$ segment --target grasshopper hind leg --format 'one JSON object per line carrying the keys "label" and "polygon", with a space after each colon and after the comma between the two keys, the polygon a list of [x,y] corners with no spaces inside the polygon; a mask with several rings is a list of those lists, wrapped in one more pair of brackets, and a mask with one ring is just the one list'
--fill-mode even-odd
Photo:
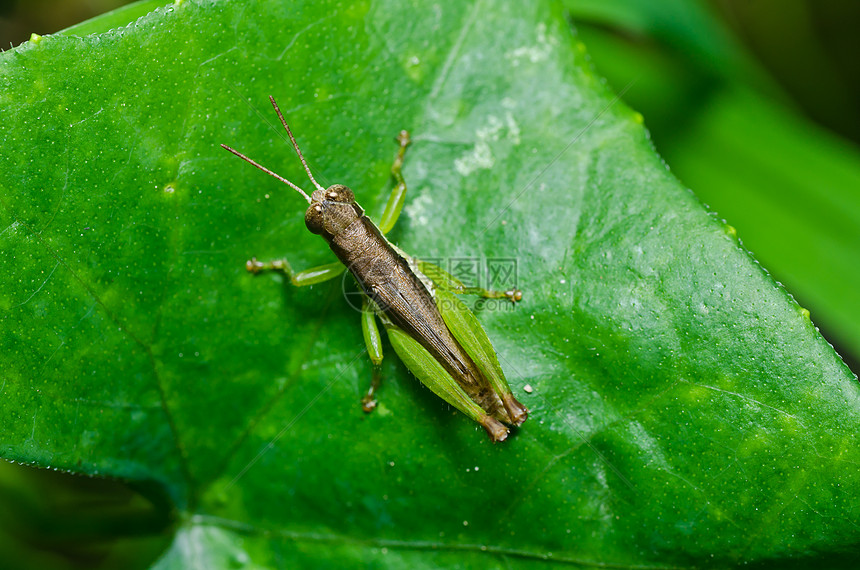
{"label": "grasshopper hind leg", "polygon": [[488,434],[493,442],[500,442],[505,440],[509,433],[509,429],[499,421],[487,415],[479,419],[480,424]]}

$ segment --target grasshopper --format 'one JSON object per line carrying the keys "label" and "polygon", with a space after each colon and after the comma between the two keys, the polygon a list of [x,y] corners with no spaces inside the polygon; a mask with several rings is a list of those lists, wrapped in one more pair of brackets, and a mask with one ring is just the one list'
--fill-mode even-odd
{"label": "grasshopper", "polygon": [[429,389],[483,427],[494,442],[506,440],[509,430],[505,424],[519,426],[527,419],[528,409],[514,398],[487,334],[475,316],[455,295],[466,293],[491,298],[505,298],[517,303],[523,294],[517,289],[501,292],[466,286],[453,276],[436,266],[408,256],[384,237],[394,226],[403,206],[406,189],[402,168],[405,151],[410,142],[409,134],[402,130],[397,138],[399,149],[391,170],[396,183],[377,227],[366,215],[349,187],[338,183],[324,189],[315,179],[274,97],[269,98],[315,190],[310,196],[296,185],[237,151],[223,144],[223,148],[296,190],[310,204],[304,217],[308,230],[323,237],[340,261],[295,273],[285,258],[265,263],[253,258],[246,263],[247,270],[254,274],[269,270],[281,272],[296,286],[317,284],[336,277],[349,269],[362,291],[362,330],[373,368],[372,384],[362,400],[364,410],[369,412],[376,406],[375,393],[380,383],[380,370],[383,357],[377,318],[382,322],[395,351],[411,372]]}

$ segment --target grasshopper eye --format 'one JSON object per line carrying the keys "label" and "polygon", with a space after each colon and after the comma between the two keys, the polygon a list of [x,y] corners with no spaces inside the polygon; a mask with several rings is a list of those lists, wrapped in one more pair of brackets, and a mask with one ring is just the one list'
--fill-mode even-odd
{"label": "grasshopper eye", "polygon": [[355,201],[354,195],[351,189],[344,185],[339,184],[335,184],[326,189],[325,194],[325,199],[330,201],[342,203],[351,203]]}
{"label": "grasshopper eye", "polygon": [[314,203],[307,210],[305,216],[305,221],[307,229],[312,233],[318,235],[323,233],[324,225],[322,207],[320,204]]}

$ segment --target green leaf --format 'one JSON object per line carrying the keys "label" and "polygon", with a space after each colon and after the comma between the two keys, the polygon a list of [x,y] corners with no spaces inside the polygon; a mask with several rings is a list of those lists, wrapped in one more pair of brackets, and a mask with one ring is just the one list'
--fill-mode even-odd
{"label": "green leaf", "polygon": [[[113,31],[85,37],[50,36],[0,55],[0,250],[6,272],[1,292],[3,457],[44,466],[160,483],[177,504],[182,522],[158,567],[286,566],[525,567],[539,561],[624,567],[686,567],[834,556],[858,544],[858,383],[792,299],[739,247],[732,233],[675,180],[652,149],[640,119],[605,87],[556,6],[475,2],[418,7],[395,2],[359,3],[200,2],[172,4]],[[322,241],[304,230],[302,200],[292,191],[218,148],[225,142],[306,187],[303,171],[266,104],[275,95],[322,183],[347,182],[372,216],[383,210],[398,130],[410,129],[415,143],[406,156],[407,208],[391,238],[408,252],[429,259],[515,259],[522,304],[487,306],[479,312],[516,396],[531,409],[530,419],[506,443],[492,446],[481,430],[420,386],[388,350],[379,409],[364,416],[359,401],[371,378],[358,317],[337,283],[296,290],[275,276],[253,277],[244,270],[245,259],[285,256],[299,269],[334,260]]]}

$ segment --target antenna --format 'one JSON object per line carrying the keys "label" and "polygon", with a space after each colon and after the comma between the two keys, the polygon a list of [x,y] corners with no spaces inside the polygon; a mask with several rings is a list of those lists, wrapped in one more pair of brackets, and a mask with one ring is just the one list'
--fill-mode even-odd
{"label": "antenna", "polygon": [[268,174],[288,185],[302,195],[309,204],[313,202],[311,199],[303,190],[293,183],[274,172],[259,164],[253,160],[232,148],[221,143],[221,147]]}
{"label": "antenna", "polygon": [[[222,143],[220,146],[245,161],[273,177],[286,184],[301,194],[309,204],[313,201],[300,187],[269,169],[263,166],[236,150]],[[298,146],[296,141],[285,119],[274,98],[270,96],[270,100],[298,155],[310,180],[318,190],[325,190],[314,178],[308,165]]]}
{"label": "antenna", "polygon": [[292,143],[311,181],[318,190],[325,190],[314,178],[309,167],[298,146],[295,139],[276,102],[273,96],[269,96],[271,102],[282,124],[287,132]]}

